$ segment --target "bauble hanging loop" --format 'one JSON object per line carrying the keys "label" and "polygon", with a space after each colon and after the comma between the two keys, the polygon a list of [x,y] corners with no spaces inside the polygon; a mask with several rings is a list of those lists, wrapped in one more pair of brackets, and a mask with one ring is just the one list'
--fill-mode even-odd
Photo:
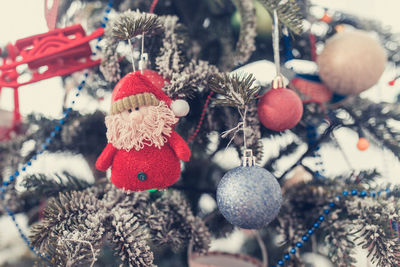
{"label": "bauble hanging loop", "polygon": [[281,74],[278,75],[273,79],[272,84],[272,89],[284,88],[285,86],[285,79],[283,75]]}

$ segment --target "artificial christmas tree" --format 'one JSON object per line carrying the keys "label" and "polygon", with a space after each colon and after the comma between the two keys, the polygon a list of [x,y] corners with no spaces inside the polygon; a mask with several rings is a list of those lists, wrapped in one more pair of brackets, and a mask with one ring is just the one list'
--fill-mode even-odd
{"label": "artificial christmas tree", "polygon": [[[18,82],[20,76],[29,72],[40,78],[42,74],[60,75],[66,88],[76,83],[75,90],[66,91],[66,103],[59,119],[36,114],[24,114],[24,130],[0,143],[1,199],[0,212],[8,227],[16,227],[24,243],[34,253],[9,261],[7,266],[85,266],[200,266],[207,263],[230,267],[234,259],[249,266],[303,266],[310,259],[302,257],[307,253],[321,254],[336,266],[352,266],[356,264],[355,250],[360,246],[367,251],[369,260],[378,266],[398,266],[400,261],[399,220],[399,187],[386,183],[382,174],[386,170],[380,166],[353,167],[352,158],[338,136],[346,128],[352,146],[359,153],[378,153],[389,150],[398,165],[400,133],[397,124],[400,119],[400,111],[396,102],[382,102],[365,95],[381,76],[386,58],[395,70],[400,60],[397,36],[374,22],[332,10],[314,11],[320,7],[307,0],[290,1],[270,0],[255,1],[184,0],[162,1],[121,0],[107,1],[65,0],[53,2],[52,14],[48,15],[49,33],[33,36],[21,56],[41,52],[22,73],[15,70],[11,80],[9,63],[18,59],[2,48],[0,77],[5,83]],[[378,51],[379,65],[376,69],[355,59],[345,63],[358,67],[352,73],[333,65],[332,58],[344,52],[357,52],[354,47],[329,52],[328,38],[352,28],[375,34],[374,51],[366,44],[361,52],[366,54]],[[85,173],[73,164],[63,173],[38,173],[31,170],[42,158],[50,169],[56,163],[48,158],[53,154],[61,154],[71,159],[79,154],[91,173]],[[239,250],[247,256],[221,252],[210,246],[219,239],[236,235],[235,226],[260,229],[255,234],[242,229],[240,241],[226,243],[243,243]],[[257,35],[256,9],[261,5],[269,12],[273,26],[273,40]],[[265,59],[275,62],[276,70],[266,82],[249,73],[250,65]],[[284,89],[288,97],[267,101],[265,97]],[[69,27],[83,28],[70,37],[60,36]],[[56,48],[36,46],[41,43],[51,44],[53,33],[58,37]],[[233,14],[241,17],[239,33],[231,23]],[[89,99],[92,109],[77,105],[83,99]],[[285,127],[268,127],[268,119],[279,125],[283,122]],[[38,70],[46,63],[50,71],[57,67],[54,73]],[[365,141],[360,151],[355,147],[358,139]],[[27,218],[29,229],[24,229],[21,216]],[[348,87],[337,87],[342,77]],[[272,115],[265,111],[272,107],[276,112]],[[331,61],[325,59],[328,52]]]}

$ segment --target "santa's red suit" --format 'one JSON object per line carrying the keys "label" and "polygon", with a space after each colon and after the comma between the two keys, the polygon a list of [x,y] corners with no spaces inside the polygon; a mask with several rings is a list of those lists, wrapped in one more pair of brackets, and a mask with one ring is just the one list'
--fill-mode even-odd
{"label": "santa's red suit", "polygon": [[[188,161],[190,156],[190,151],[185,141],[173,129],[168,136],[164,135],[166,139],[162,146],[158,147],[154,145],[145,145],[138,150],[134,148],[128,150],[124,149],[117,149],[110,141],[97,160],[96,164],[97,170],[106,171],[111,165],[111,182],[116,186],[127,190],[138,191],[157,188],[158,189],[166,188],[176,182],[180,175],[180,160]],[[164,101],[169,107],[172,101],[164,92],[155,86],[144,76],[138,72],[127,74],[117,85],[113,92],[111,114],[117,115],[127,109],[135,108],[134,106],[147,105],[156,101]]]}

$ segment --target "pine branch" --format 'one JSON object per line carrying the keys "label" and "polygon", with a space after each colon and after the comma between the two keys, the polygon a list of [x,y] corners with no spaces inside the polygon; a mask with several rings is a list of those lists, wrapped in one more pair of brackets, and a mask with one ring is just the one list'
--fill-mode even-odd
{"label": "pine branch", "polygon": [[340,212],[344,212],[340,207],[332,212],[323,225],[322,224],[321,230],[327,233],[324,239],[325,242],[329,244],[329,249],[328,256],[330,260],[338,266],[350,266],[357,262],[354,256],[354,249],[356,245],[353,240],[353,236],[349,233],[348,229],[352,222],[350,219],[342,218],[338,220]]}
{"label": "pine branch", "polygon": [[300,10],[295,0],[260,0],[260,3],[263,4],[266,9],[272,14],[276,9],[279,21],[289,29],[296,34],[300,35],[303,31],[302,26],[302,22],[303,18],[300,12]]}
{"label": "pine branch", "polygon": [[[290,186],[285,193],[284,202],[278,220],[278,231],[284,235],[288,245],[294,245],[295,240],[299,239],[315,221],[315,215],[325,208],[329,199],[334,200],[335,206],[325,218],[324,222],[320,226],[318,233],[326,233],[325,240],[329,245],[329,258],[338,266],[348,266],[355,262],[353,255],[356,243],[369,250],[370,258],[379,266],[397,266],[399,259],[399,247],[400,241],[393,234],[389,225],[390,220],[398,221],[400,217],[398,198],[391,197],[387,198],[383,193],[380,198],[368,196],[364,197],[354,196],[343,197],[339,199],[335,197],[345,191],[351,192],[354,188],[359,192],[366,189],[367,185],[360,183],[360,181],[368,180],[374,171],[360,173],[358,181],[351,176],[337,177],[333,179],[322,179],[314,180],[306,184],[300,183]],[[369,190],[379,192],[380,188],[369,186]]]}
{"label": "pine branch", "polygon": [[110,238],[113,246],[122,261],[126,266],[133,267],[142,267],[153,266],[153,262],[154,258],[149,246],[147,243],[149,236],[147,229],[141,225],[137,218],[127,209],[116,209],[111,224],[111,229],[109,229],[111,234]]}
{"label": "pine branch", "polygon": [[[176,251],[191,240],[193,241],[193,250],[202,253],[207,251],[210,241],[210,236],[204,223],[200,219],[193,216],[189,206],[182,196],[175,192],[170,193],[172,194],[165,194],[151,205],[150,210],[153,215],[148,217],[147,222],[150,228],[152,236],[159,245],[168,244]],[[181,226],[177,229],[176,227],[177,222]]]}
{"label": "pine branch", "polygon": [[33,225],[31,239],[32,245],[39,248],[40,250],[44,250],[52,256],[50,253],[55,252],[51,249],[56,247],[57,240],[63,235],[64,231],[74,231],[74,229],[78,229],[81,224],[85,221],[91,212],[97,212],[98,210],[92,205],[96,202],[94,196],[90,190],[78,192],[76,191],[64,193],[60,193],[58,198],[51,198],[48,203],[48,205],[44,212],[44,217],[45,217],[41,223],[34,226]]}
{"label": "pine branch", "polygon": [[113,38],[110,34],[106,34],[104,39],[104,43],[102,51],[103,55],[100,67],[100,70],[104,76],[105,79],[109,82],[118,82],[121,78],[121,71],[118,58],[118,54],[116,52],[118,44],[118,41]]}
{"label": "pine branch", "polygon": [[207,62],[199,60],[200,61],[193,60],[188,63],[188,65],[182,69],[182,71],[173,73],[170,78],[170,83],[166,85],[163,89],[169,97],[174,98],[178,98],[189,97],[193,95],[195,91],[202,87],[206,85],[207,81],[212,74],[219,73],[216,67],[207,63]]}
{"label": "pine branch", "polygon": [[[263,144],[261,140],[260,122],[258,118],[257,111],[257,105],[255,100],[249,103],[247,112],[246,121],[246,131],[245,129],[246,141],[247,147],[253,151],[253,154],[256,159],[256,162],[260,162],[263,156],[264,151],[263,150]],[[239,154],[241,155],[243,151],[242,152],[242,148],[244,140],[243,139],[243,135],[235,135],[237,136],[233,139]]]}
{"label": "pine branch", "polygon": [[159,20],[157,16],[153,14],[146,13],[142,13],[138,11],[134,11],[128,10],[121,14],[112,21],[112,31],[113,37],[119,40],[128,40],[133,38],[139,35],[144,34],[149,35],[161,29],[161,25]]}
{"label": "pine branch", "polygon": [[66,192],[75,190],[79,191],[87,188],[91,185],[86,181],[82,180],[72,175],[67,172],[63,172],[62,175],[56,174],[54,175],[56,176],[51,178],[43,174],[35,174],[27,176],[22,184],[28,191],[28,195],[34,195],[50,197],[58,195],[59,192]]}
{"label": "pine branch", "polygon": [[270,171],[272,171],[275,163],[284,156],[290,155],[296,151],[299,148],[300,144],[296,142],[293,142],[283,148],[281,147],[279,151],[278,155],[275,156],[268,159],[269,160],[265,163],[264,168]]}
{"label": "pine branch", "polygon": [[108,183],[104,183],[93,186],[82,191],[75,191],[59,194],[59,198],[51,198],[44,213],[45,217],[41,222],[33,227],[31,240],[33,245],[49,254],[56,265],[61,266],[87,263],[96,258],[105,240],[108,239],[125,265],[130,266],[153,266],[153,254],[149,246],[149,240],[171,246],[175,249],[188,244],[189,240],[193,240],[194,248],[201,252],[207,251],[209,244],[209,235],[203,222],[194,216],[183,198],[176,192],[163,194],[160,198],[152,199],[148,192],[127,192],[119,189]]}
{"label": "pine branch", "polygon": [[309,146],[306,152],[291,166],[287,169],[286,169],[284,173],[278,177],[276,178],[279,180],[280,180],[288,173],[294,168],[298,165],[300,165],[304,159],[305,158],[311,154],[316,148],[318,146],[328,138],[334,129],[338,127],[340,125],[336,123],[338,122],[334,122],[327,128],[325,130],[323,134],[318,138],[314,144],[310,145]]}
{"label": "pine branch", "polygon": [[397,104],[385,103],[375,103],[366,99],[363,99],[359,97],[354,97],[341,108],[346,111],[357,124],[360,127],[366,130],[369,134],[373,136],[376,142],[381,144],[391,150],[395,156],[399,158],[400,152],[400,147],[397,145],[400,141],[400,132],[393,125],[400,122],[400,109]]}
{"label": "pine branch", "polygon": [[160,19],[163,26],[164,32],[164,36],[162,42],[162,46],[160,49],[159,55],[155,61],[160,74],[166,78],[171,79],[174,73],[180,73],[184,67],[184,61],[182,53],[182,46],[184,43],[183,35],[179,34],[179,29],[183,26],[178,23],[178,17],[174,16],[161,16]]}
{"label": "pine branch", "polygon": [[389,227],[390,219],[397,221],[400,216],[398,205],[398,200],[392,197],[385,199],[382,198],[370,201],[367,200],[363,201],[359,200],[348,203],[349,216],[357,215],[357,219],[352,222],[354,226],[354,230],[353,234],[357,235],[355,241],[360,240],[357,245],[361,245],[363,248],[368,250],[368,257],[371,258],[373,263],[380,267],[389,266],[398,266],[400,259],[400,240],[394,236]]}
{"label": "pine branch", "polygon": [[242,109],[246,108],[252,100],[255,100],[255,96],[259,90],[259,86],[253,86],[255,79],[252,74],[245,76],[241,77],[236,74],[230,75],[225,73],[223,74],[218,74],[211,76],[208,82],[208,87],[215,92],[219,94],[221,98],[213,99],[215,105],[229,106],[236,107]]}
{"label": "pine branch", "polygon": [[233,2],[239,12],[241,19],[240,35],[237,43],[235,51],[232,58],[233,64],[234,66],[245,63],[250,57],[252,53],[256,48],[255,46],[256,28],[256,13],[253,0],[233,0]]}

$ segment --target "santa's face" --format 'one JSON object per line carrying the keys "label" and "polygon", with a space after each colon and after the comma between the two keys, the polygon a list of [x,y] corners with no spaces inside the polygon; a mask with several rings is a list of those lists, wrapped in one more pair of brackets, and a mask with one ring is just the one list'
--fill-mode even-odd
{"label": "santa's face", "polygon": [[153,145],[159,148],[161,148],[167,140],[166,136],[170,136],[172,130],[172,126],[178,122],[178,120],[170,108],[162,101],[161,101],[158,106],[145,106],[134,109],[126,110],[118,114],[106,116],[105,121],[107,129],[107,136],[108,142],[112,143],[115,148],[129,151],[133,148],[136,150],[140,150],[146,145],[150,146]]}

